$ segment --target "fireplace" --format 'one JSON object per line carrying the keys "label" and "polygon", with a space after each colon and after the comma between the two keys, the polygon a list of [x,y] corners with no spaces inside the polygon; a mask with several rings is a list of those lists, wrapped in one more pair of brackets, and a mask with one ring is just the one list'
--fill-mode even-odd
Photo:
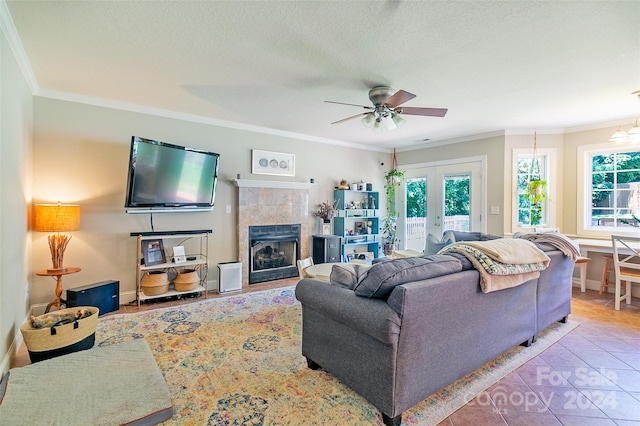
{"label": "fireplace", "polygon": [[254,284],[298,276],[297,261],[300,257],[300,224],[285,224],[277,225],[249,226],[248,239],[249,253],[249,284]]}

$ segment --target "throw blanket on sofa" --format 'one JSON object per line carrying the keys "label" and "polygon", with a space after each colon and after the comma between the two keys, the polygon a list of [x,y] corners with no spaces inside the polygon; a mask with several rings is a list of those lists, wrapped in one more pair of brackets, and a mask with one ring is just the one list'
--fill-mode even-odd
{"label": "throw blanket on sofa", "polygon": [[551,245],[557,249],[563,252],[563,254],[575,262],[581,255],[577,244],[565,235],[558,233],[529,233],[525,234],[518,234],[514,235],[514,238],[524,239],[536,243],[546,243]]}
{"label": "throw blanket on sofa", "polygon": [[459,253],[467,257],[479,272],[482,291],[486,293],[516,286],[539,277],[539,271],[546,269],[550,261],[549,257],[532,243],[522,239],[499,239],[487,241],[471,241],[454,243],[442,249],[439,254],[454,252]]}

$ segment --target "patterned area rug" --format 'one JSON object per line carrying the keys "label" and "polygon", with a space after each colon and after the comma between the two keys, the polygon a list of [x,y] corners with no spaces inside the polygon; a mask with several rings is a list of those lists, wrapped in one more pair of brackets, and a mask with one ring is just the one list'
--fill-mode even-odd
{"label": "patterned area rug", "polygon": [[[301,353],[301,308],[294,295],[294,286],[278,289],[205,300],[181,306],[129,314],[120,314],[99,319],[96,334],[97,345],[103,346],[143,337],[150,347],[169,387],[175,414],[165,425],[371,425],[383,424],[378,410],[327,372],[309,370]],[[435,425],[498,380],[544,350],[577,325],[570,322],[564,325],[558,324],[548,328],[531,348],[517,347],[425,400],[403,414],[403,423],[409,425]]]}

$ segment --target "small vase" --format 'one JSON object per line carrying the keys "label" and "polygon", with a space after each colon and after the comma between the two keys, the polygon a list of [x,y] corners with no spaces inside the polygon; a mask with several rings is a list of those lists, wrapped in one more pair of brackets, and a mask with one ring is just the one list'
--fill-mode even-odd
{"label": "small vase", "polygon": [[322,223],[321,224],[321,234],[324,235],[332,235],[331,219],[323,219]]}
{"label": "small vase", "polygon": [[384,243],[383,248],[383,252],[386,256],[390,256],[396,249],[397,251],[397,244],[393,243]]}

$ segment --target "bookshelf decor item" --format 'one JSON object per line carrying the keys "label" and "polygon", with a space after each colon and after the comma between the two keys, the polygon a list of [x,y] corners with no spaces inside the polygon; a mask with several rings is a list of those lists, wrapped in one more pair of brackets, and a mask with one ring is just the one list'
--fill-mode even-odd
{"label": "bookshelf decor item", "polygon": [[187,258],[185,252],[184,246],[174,246],[173,249],[173,262],[176,263],[183,263],[187,261]]}
{"label": "bookshelf decor item", "polygon": [[142,248],[144,263],[147,266],[157,265],[159,264],[166,263],[166,256],[164,250],[164,245],[162,239],[154,239],[152,240],[146,240],[142,246]]}

